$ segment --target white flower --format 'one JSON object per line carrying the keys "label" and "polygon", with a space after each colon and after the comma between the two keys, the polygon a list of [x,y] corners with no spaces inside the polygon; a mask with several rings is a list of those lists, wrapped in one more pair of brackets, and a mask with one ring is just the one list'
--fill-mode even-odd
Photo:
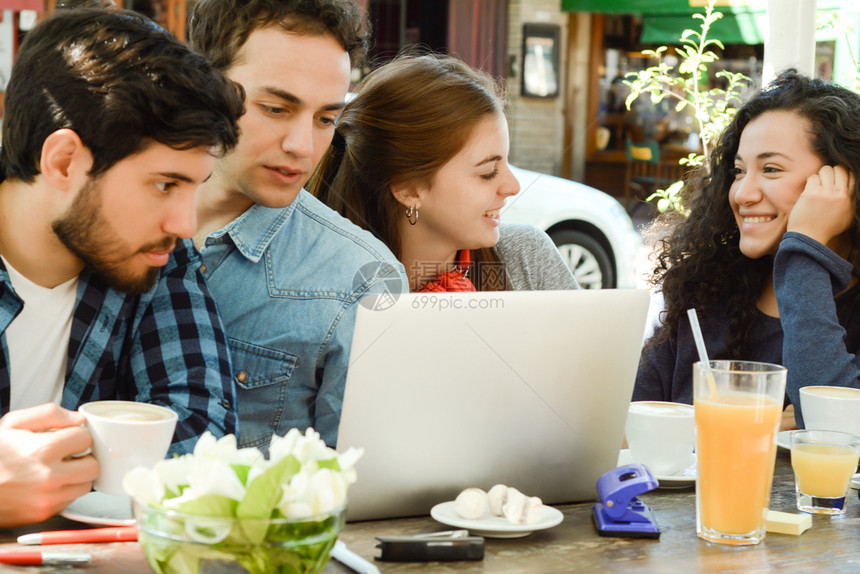
{"label": "white flower", "polygon": [[123,479],[123,488],[130,496],[137,500],[142,504],[149,506],[160,502],[164,496],[164,489],[158,480],[154,478],[154,474],[152,470],[142,467],[138,467],[126,473]]}
{"label": "white flower", "polygon": [[200,438],[195,445],[193,453],[195,457],[206,457],[218,460],[224,463],[251,466],[265,459],[260,449],[255,448],[237,448],[237,443],[235,435],[230,434],[216,440],[214,436],[207,430]]}
{"label": "white flower", "polygon": [[188,477],[191,472],[194,462],[193,457],[187,454],[182,456],[157,462],[152,471],[154,480],[159,483],[164,490],[168,491],[174,495],[179,494],[182,488],[188,484]]}
{"label": "white flower", "polygon": [[[199,513],[203,516],[230,518],[241,508],[243,516],[271,516],[281,513],[290,518],[301,518],[333,511],[345,505],[348,485],[356,480],[354,465],[364,451],[352,448],[341,454],[326,446],[317,432],[310,428],[303,433],[295,429],[290,430],[285,437],[272,437],[268,460],[255,448],[238,448],[235,436],[231,435],[218,439],[208,432],[201,436],[191,454],[160,461],[151,469],[139,468],[127,474],[124,483],[127,492],[142,504]],[[258,477],[271,470],[265,479],[254,481]]]}
{"label": "white flower", "polygon": [[297,429],[293,428],[283,437],[273,436],[270,444],[269,453],[270,462],[276,462],[282,460],[285,456],[294,455],[302,465],[310,461],[334,459],[338,453],[324,444],[319,434],[311,428],[307,429],[304,435]]}
{"label": "white flower", "polygon": [[363,456],[364,449],[351,447],[343,453],[338,455],[338,464],[348,480],[347,484],[351,484],[356,481],[357,477],[354,467],[358,460]]}
{"label": "white flower", "polygon": [[187,468],[185,479],[187,485],[180,496],[165,501],[166,506],[175,508],[190,500],[209,495],[220,495],[240,502],[245,497],[246,489],[231,465],[216,459],[202,457],[191,459],[191,463]]}
{"label": "white flower", "polygon": [[291,502],[280,508],[282,512],[287,518],[294,519],[300,519],[310,517],[316,514],[308,504],[297,502]]}
{"label": "white flower", "polygon": [[306,516],[328,513],[344,505],[346,501],[347,480],[342,474],[323,467],[312,474],[301,473],[296,475],[284,489],[282,498],[278,506],[282,513],[289,518],[300,518]]}

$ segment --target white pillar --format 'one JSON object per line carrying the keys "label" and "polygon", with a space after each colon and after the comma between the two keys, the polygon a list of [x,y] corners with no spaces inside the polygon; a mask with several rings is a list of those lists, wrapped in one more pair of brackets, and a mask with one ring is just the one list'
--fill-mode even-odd
{"label": "white pillar", "polygon": [[765,86],[783,70],[790,67],[796,68],[800,72],[810,76],[814,74],[815,37],[817,0],[768,0],[768,29],[765,37],[762,85]]}
{"label": "white pillar", "polygon": [[14,19],[18,13],[8,9],[0,11],[0,91],[5,91],[9,78],[13,64],[13,55],[15,43],[14,32],[15,32]]}

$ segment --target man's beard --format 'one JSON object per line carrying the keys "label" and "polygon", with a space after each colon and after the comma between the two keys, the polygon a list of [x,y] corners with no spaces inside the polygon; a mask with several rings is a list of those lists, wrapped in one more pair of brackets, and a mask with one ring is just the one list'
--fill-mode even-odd
{"label": "man's beard", "polygon": [[135,274],[127,268],[133,256],[141,252],[166,250],[175,246],[176,239],[168,236],[160,242],[146,245],[136,251],[132,251],[104,217],[101,210],[101,192],[96,179],[90,179],[78,193],[71,206],[63,216],[52,223],[53,230],[66,247],[86,264],[95,275],[115,290],[132,295],[139,295],[149,291],[154,287],[162,268],[152,267],[141,273]]}

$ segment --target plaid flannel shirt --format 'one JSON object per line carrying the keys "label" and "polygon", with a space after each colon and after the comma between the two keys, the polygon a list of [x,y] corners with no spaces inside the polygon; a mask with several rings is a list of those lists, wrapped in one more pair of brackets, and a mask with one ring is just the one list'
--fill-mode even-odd
{"label": "plaid flannel shirt", "polygon": [[[140,296],[126,295],[108,287],[86,268],[80,275],[69,343],[62,406],[75,411],[83,403],[98,400],[119,399],[153,403],[169,407],[178,413],[178,422],[170,453],[190,452],[199,436],[207,429],[217,436],[236,432],[235,397],[224,329],[214,302],[199,270],[199,256],[189,241],[179,241],[155,288]],[[0,263],[0,400],[0,414],[8,412],[10,404],[10,378],[6,329],[23,307],[23,303],[14,292],[5,267]]]}

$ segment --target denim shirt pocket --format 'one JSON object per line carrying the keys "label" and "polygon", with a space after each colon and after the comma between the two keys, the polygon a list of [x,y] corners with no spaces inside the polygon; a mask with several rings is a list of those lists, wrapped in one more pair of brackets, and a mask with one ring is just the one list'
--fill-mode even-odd
{"label": "denim shirt pocket", "polygon": [[290,401],[288,384],[297,366],[298,358],[294,355],[277,350],[234,339],[228,339],[233,362],[234,372],[233,378],[236,387],[239,427],[239,447],[265,447],[269,444],[272,434],[277,431],[283,418],[289,416],[286,412]]}
{"label": "denim shirt pocket", "polygon": [[238,387],[249,390],[274,384],[284,384],[288,382],[299,359],[294,355],[281,351],[230,338],[229,344],[234,366],[234,379]]}

